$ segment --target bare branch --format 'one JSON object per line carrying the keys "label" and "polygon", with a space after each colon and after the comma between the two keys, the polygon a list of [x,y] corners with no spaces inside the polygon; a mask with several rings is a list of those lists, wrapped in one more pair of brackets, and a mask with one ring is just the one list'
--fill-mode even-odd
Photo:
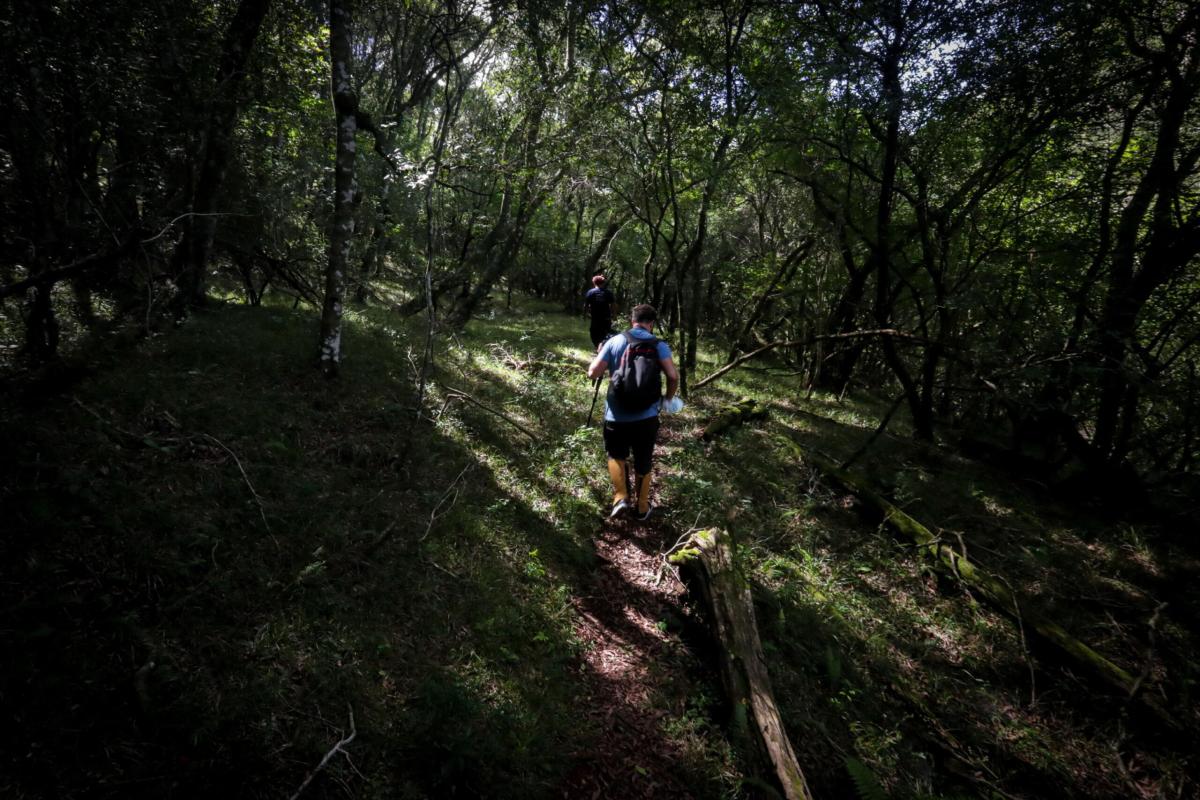
{"label": "bare branch", "polygon": [[696,391],[744,363],[773,349],[809,346],[819,341],[871,337],[889,337],[918,342],[926,342],[924,338],[892,329],[875,329],[813,336],[807,339],[772,342],[735,359],[702,380],[692,387],[692,391]]}
{"label": "bare branch", "polygon": [[350,728],[350,734],[337,742],[324,756],[315,769],[309,773],[303,782],[293,795],[291,795],[290,800],[297,800],[313,780],[337,753],[346,753],[344,747],[354,740],[357,734],[352,706],[347,704]]}
{"label": "bare branch", "polygon": [[269,533],[272,532],[266,517],[262,499],[251,482],[239,458],[231,449],[218,439],[206,433],[202,433],[201,436],[215,443],[233,458],[235,463],[239,470],[257,505],[264,525]]}
{"label": "bare branch", "polygon": [[463,391],[449,386],[443,386],[447,393],[447,400],[459,399],[466,401],[506,421],[535,442],[540,442],[539,437],[524,426],[502,412],[485,404]]}

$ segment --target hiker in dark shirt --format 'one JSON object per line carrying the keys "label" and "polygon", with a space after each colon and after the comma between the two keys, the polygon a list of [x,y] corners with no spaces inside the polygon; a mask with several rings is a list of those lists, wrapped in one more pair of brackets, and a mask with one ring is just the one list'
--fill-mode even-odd
{"label": "hiker in dark shirt", "polygon": [[590,334],[593,346],[598,348],[612,332],[612,319],[616,308],[615,297],[605,286],[606,280],[603,275],[597,275],[592,278],[593,287],[585,294],[584,305],[584,315],[590,317]]}

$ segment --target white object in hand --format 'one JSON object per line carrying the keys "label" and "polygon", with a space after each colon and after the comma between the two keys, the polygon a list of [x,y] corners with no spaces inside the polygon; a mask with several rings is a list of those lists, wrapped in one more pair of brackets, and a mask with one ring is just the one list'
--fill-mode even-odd
{"label": "white object in hand", "polygon": [[684,407],[684,403],[682,399],[678,397],[673,397],[663,402],[662,409],[668,413],[679,413]]}

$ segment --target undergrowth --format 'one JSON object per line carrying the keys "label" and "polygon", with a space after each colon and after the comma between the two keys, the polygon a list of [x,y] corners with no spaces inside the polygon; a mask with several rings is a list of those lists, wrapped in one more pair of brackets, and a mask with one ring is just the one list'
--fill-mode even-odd
{"label": "undergrowth", "polygon": [[[596,733],[579,724],[581,650],[572,604],[596,564],[592,541],[607,494],[599,425],[584,426],[593,391],[582,370],[591,354],[581,322],[529,302],[473,322],[461,336],[441,335],[423,417],[413,396],[421,334],[379,308],[349,313],[342,379],[321,380],[311,362],[314,319],[309,311],[221,306],[98,366],[71,393],[4,398],[3,536],[0,540],[0,699],[10,714],[0,758],[0,792],[10,797],[289,795],[339,740],[356,735],[305,791],[313,797],[550,797]],[[1182,797],[1195,790],[1190,753],[1130,718],[1122,701],[1032,650],[1018,628],[941,575],[775,440],[782,435],[836,458],[848,456],[871,434],[887,403],[806,392],[794,377],[740,369],[697,395],[665,427],[657,457],[656,492],[669,540],[696,526],[729,527],[752,578],[768,665],[794,746],[818,797]],[[948,447],[912,444],[902,415],[856,467],[912,514],[1012,582],[1023,594],[1169,698],[1182,722],[1195,731],[1195,595],[1175,578],[1185,556],[1151,526],[1056,502],[1034,487],[957,457]],[[724,707],[707,689],[665,717],[660,732],[686,758],[685,780],[697,796],[736,797],[761,782],[722,737]],[[770,418],[705,444],[695,434],[711,413],[742,395],[771,404]],[[1147,620],[1163,600],[1152,647]],[[713,354],[701,351],[701,375],[716,367]]]}

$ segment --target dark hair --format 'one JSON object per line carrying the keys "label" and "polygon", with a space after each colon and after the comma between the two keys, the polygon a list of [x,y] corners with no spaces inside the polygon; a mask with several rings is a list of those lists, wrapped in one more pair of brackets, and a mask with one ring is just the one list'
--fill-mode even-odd
{"label": "dark hair", "polygon": [[636,323],[642,323],[655,322],[657,319],[657,313],[654,307],[648,304],[637,304],[632,310],[632,321]]}
{"label": "dark hair", "polygon": [[592,282],[594,286],[598,287],[602,285],[606,282],[606,278],[602,275],[597,275],[592,278]]}

